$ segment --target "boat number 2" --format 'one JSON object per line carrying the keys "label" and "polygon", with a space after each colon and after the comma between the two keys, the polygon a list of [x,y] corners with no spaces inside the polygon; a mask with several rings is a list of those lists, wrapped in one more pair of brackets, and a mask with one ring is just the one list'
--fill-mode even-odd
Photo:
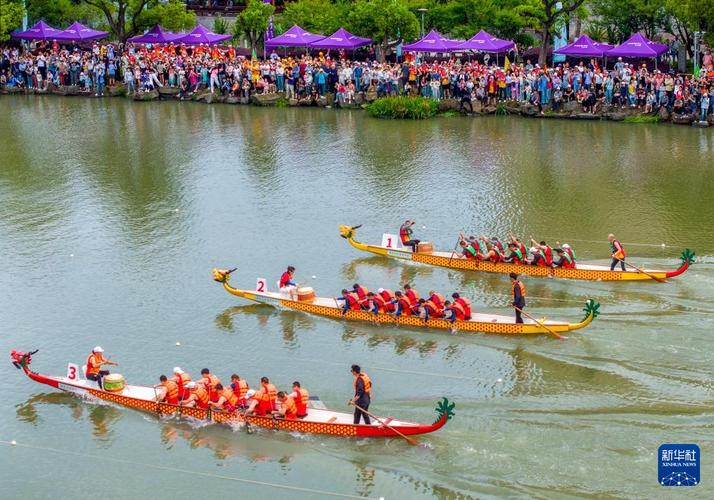
{"label": "boat number 2", "polygon": [[78,373],[79,368],[77,364],[69,363],[67,369],[67,379],[72,380],[78,380]]}
{"label": "boat number 2", "polygon": [[266,281],[264,278],[258,278],[257,280],[256,287],[256,291],[259,292],[267,292]]}

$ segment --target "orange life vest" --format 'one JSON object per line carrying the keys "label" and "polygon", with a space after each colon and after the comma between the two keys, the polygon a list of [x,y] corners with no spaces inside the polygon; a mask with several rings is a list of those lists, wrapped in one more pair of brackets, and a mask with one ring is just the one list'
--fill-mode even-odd
{"label": "orange life vest", "polygon": [[196,395],[196,407],[202,409],[206,409],[208,406],[209,398],[208,393],[204,387],[200,385],[197,385],[193,393]]}
{"label": "orange life vest", "polygon": [[164,401],[170,404],[178,404],[179,389],[177,383],[172,380],[168,380],[162,383],[166,391]]}
{"label": "orange life vest", "polygon": [[186,373],[182,373],[180,374],[174,374],[174,380],[178,386],[179,394],[179,399],[183,400],[187,399],[190,395],[190,390],[186,386],[187,383],[191,381],[191,377]]}
{"label": "orange life vest", "polygon": [[445,298],[442,294],[434,292],[430,297],[431,302],[439,309],[443,309],[444,301],[445,303]]}
{"label": "orange life vest", "polygon": [[357,388],[357,379],[362,378],[364,385],[364,389],[366,394],[371,397],[371,391],[372,385],[371,381],[369,377],[366,373],[362,372],[355,379],[353,383],[356,394]]}
{"label": "orange life vest", "polygon": [[281,409],[284,410],[284,416],[286,419],[293,420],[297,418],[297,407],[296,403],[291,396],[287,396],[281,403]]}
{"label": "orange life vest", "polygon": [[93,353],[88,356],[86,366],[86,376],[92,375],[96,375],[100,372],[101,368],[101,364],[105,361],[101,353]]}
{"label": "orange life vest", "polygon": [[358,298],[360,301],[364,300],[369,292],[369,290],[365,287],[361,286],[357,287],[357,288],[354,293],[356,293]]}
{"label": "orange life vest", "polygon": [[386,310],[387,304],[384,299],[381,295],[378,294],[373,296],[373,300],[376,305],[378,309],[378,312],[385,312]]}
{"label": "orange life vest", "polygon": [[260,390],[255,395],[255,397],[259,402],[257,409],[259,414],[263,414],[271,412],[275,409],[277,397],[277,390],[273,384],[268,383],[262,386]]}
{"label": "orange life vest", "polygon": [[419,296],[418,292],[412,289],[409,289],[405,294],[409,301],[412,306],[416,305],[418,302],[420,297]]}
{"label": "orange life vest", "polygon": [[207,389],[214,390],[216,385],[220,383],[221,383],[220,379],[216,376],[210,373],[203,377],[203,382]]}
{"label": "orange life vest", "polygon": [[402,296],[398,298],[398,301],[401,306],[401,314],[407,316],[413,315],[412,314],[412,307],[407,297],[403,296]]}
{"label": "orange life vest", "polygon": [[[234,410],[238,403],[238,398],[230,387],[224,387],[220,394],[226,400],[223,406],[223,408],[230,411]],[[227,407],[228,404],[231,407]]]}
{"label": "orange life vest", "polygon": [[455,299],[454,304],[458,304],[461,306],[463,313],[465,317],[464,319],[470,319],[470,318],[472,314],[471,303],[468,299],[461,297],[457,298],[459,299]]}
{"label": "orange life vest", "polygon": [[458,320],[463,320],[467,317],[466,316],[463,305],[462,304],[458,302],[453,302],[450,308],[455,312],[457,321]]}
{"label": "orange life vest", "polygon": [[295,403],[297,407],[297,416],[301,417],[307,415],[307,408],[309,401],[309,394],[307,390],[303,388],[298,388],[294,391],[300,396],[296,399],[295,398]]}
{"label": "orange life vest", "polygon": [[348,292],[345,297],[344,297],[349,306],[349,309],[356,310],[360,310],[361,308],[359,299],[357,294],[353,292]]}
{"label": "orange life vest", "polygon": [[519,287],[520,291],[522,297],[525,298],[526,294],[526,291],[525,286],[522,282],[518,281],[515,281],[512,286],[512,293],[515,300],[516,294],[516,287]]}
{"label": "orange life vest", "polygon": [[249,388],[247,381],[240,379],[235,385],[234,383],[233,391],[237,398],[243,402],[245,400],[245,396]]}

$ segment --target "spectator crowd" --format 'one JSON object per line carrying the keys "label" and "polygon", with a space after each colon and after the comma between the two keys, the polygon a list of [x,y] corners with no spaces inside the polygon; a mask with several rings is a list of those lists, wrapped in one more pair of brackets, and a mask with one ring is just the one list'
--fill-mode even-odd
{"label": "spectator crowd", "polygon": [[0,47],[0,86],[33,89],[47,89],[50,84],[57,86],[79,86],[84,92],[103,96],[107,86],[124,83],[129,93],[150,91],[165,86],[176,87],[180,97],[187,97],[202,89],[223,95],[249,97],[254,94],[284,92],[287,99],[317,98],[333,92],[338,103],[352,103],[359,92],[369,92],[376,96],[417,95],[436,100],[451,98],[458,99],[462,110],[472,110],[473,100],[488,106],[507,101],[531,102],[542,112],[545,105],[556,111],[569,102],[578,102],[584,112],[595,113],[605,105],[638,109],[651,114],[664,107],[670,112],[697,114],[702,122],[712,113],[714,86],[714,62],[711,52],[705,52],[699,76],[650,69],[646,63],[635,64],[619,59],[607,69],[597,60],[567,62],[550,67],[542,67],[527,60],[519,65],[506,61],[504,66],[470,59],[419,60],[412,57],[397,63],[349,60],[344,53],[303,55],[281,57],[274,51],[264,61],[237,55],[235,49],[203,46],[193,47],[168,45],[151,47],[113,44],[95,44],[90,47],[62,47],[55,43],[42,43],[27,52],[16,46]]}

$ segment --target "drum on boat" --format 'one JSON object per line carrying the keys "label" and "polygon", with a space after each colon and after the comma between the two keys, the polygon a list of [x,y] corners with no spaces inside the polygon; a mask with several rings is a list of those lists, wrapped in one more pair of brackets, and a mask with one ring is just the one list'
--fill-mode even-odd
{"label": "drum on boat", "polygon": [[124,389],[125,381],[123,375],[119,374],[109,374],[103,377],[103,385],[104,389],[108,392],[119,393]]}
{"label": "drum on boat", "polygon": [[417,253],[432,253],[433,251],[433,247],[432,242],[420,242],[417,246]]}
{"label": "drum on boat", "polygon": [[314,301],[315,297],[316,297],[314,289],[311,287],[302,287],[298,289],[298,301],[305,302],[310,302]]}

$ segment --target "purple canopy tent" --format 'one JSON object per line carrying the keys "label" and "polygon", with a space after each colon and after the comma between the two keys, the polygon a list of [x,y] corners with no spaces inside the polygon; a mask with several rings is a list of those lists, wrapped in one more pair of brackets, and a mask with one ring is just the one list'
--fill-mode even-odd
{"label": "purple canopy tent", "polygon": [[11,34],[12,38],[24,40],[55,40],[62,31],[49,25],[43,21],[40,21],[25,31],[17,32]]}
{"label": "purple canopy tent", "polygon": [[336,32],[329,36],[310,44],[310,48],[317,49],[338,49],[351,50],[372,44],[372,39],[357,36],[350,33],[343,28],[339,28]]}
{"label": "purple canopy tent", "polygon": [[176,44],[195,45],[211,45],[220,43],[228,40],[232,38],[232,35],[222,35],[214,33],[201,25],[199,25],[186,35],[182,35],[171,41]]}
{"label": "purple canopy tent", "polygon": [[450,52],[454,50],[462,44],[462,41],[452,40],[447,39],[436,30],[432,30],[421,39],[411,44],[402,45],[402,50],[414,52]]}
{"label": "purple canopy tent", "polygon": [[161,44],[170,43],[181,37],[186,35],[182,33],[178,34],[166,31],[159,25],[157,25],[143,34],[128,39],[127,42],[139,44]]}
{"label": "purple canopy tent", "polygon": [[459,50],[472,50],[481,52],[500,53],[507,52],[515,47],[515,43],[513,41],[500,39],[483,30],[481,30],[471,38],[462,43],[458,47]]}
{"label": "purple canopy tent", "polygon": [[644,58],[656,58],[668,50],[666,45],[656,43],[649,40],[639,33],[636,33],[623,43],[605,52],[605,55],[609,57]]}
{"label": "purple canopy tent", "polygon": [[554,51],[554,53],[569,56],[591,57],[600,58],[604,57],[605,53],[613,48],[613,46],[607,44],[594,41],[586,35],[582,35],[573,42],[561,48]]}
{"label": "purple canopy tent", "polygon": [[326,38],[322,35],[313,34],[308,32],[297,25],[293,25],[289,30],[282,34],[269,40],[265,44],[266,48],[287,47],[308,47],[313,43]]}
{"label": "purple canopy tent", "polygon": [[104,38],[109,34],[108,32],[95,30],[88,27],[78,22],[75,22],[56,36],[57,41],[72,41],[76,42],[87,41],[92,41]]}

